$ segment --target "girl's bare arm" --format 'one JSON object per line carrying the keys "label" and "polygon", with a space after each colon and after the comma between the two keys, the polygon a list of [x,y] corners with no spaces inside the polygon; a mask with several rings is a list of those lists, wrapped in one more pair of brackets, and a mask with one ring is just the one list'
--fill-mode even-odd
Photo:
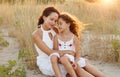
{"label": "girl's bare arm", "polygon": [[81,55],[81,51],[80,44],[80,40],[75,36],[74,40],[75,50],[76,51],[75,54],[75,61],[78,61]]}

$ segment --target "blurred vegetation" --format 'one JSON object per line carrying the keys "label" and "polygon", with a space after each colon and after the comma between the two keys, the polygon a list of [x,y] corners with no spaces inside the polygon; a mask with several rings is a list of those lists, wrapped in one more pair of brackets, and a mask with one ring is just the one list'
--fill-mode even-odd
{"label": "blurred vegetation", "polygon": [[3,19],[0,15],[0,26],[3,22]]}
{"label": "blurred vegetation", "polygon": [[24,69],[24,67],[19,65],[17,69],[16,68],[14,72],[11,72],[12,68],[17,64],[15,60],[10,60],[8,61],[9,65],[8,66],[0,65],[0,77],[26,77],[25,67]]}
{"label": "blurred vegetation", "polygon": [[[35,68],[36,64],[35,58],[36,60],[36,55],[31,54],[32,51],[27,49],[21,49],[19,52],[18,57],[19,61],[21,58],[22,62],[22,63],[27,64],[26,66],[28,67],[26,68],[33,69]],[[30,67],[33,66],[34,66],[34,67]]]}
{"label": "blurred vegetation", "polygon": [[1,36],[0,39],[0,46],[5,47],[9,46],[9,42],[5,41]]}
{"label": "blurred vegetation", "polygon": [[[66,1],[64,0],[28,0],[31,2],[35,2],[37,4],[42,4],[55,3],[53,4],[58,3],[64,3]],[[27,3],[29,1],[27,0],[0,0],[0,4],[4,3],[8,3],[13,5],[14,4],[18,3],[19,2],[21,4]]]}
{"label": "blurred vegetation", "polygon": [[120,40],[113,39],[112,42],[113,51],[115,55],[115,60],[116,62],[120,62]]}

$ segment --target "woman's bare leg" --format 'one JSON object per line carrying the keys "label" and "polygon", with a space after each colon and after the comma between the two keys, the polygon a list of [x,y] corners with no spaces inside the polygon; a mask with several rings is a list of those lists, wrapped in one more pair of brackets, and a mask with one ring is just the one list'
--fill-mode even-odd
{"label": "woman's bare leg", "polygon": [[77,64],[77,69],[75,69],[76,72],[79,77],[95,77],[89,73],[82,68],[78,65]]}
{"label": "woman's bare leg", "polygon": [[100,71],[91,64],[87,61],[89,60],[86,60],[86,66],[84,68],[85,70],[96,77],[108,77],[106,76]]}
{"label": "woman's bare leg", "polygon": [[62,74],[59,67],[58,62],[58,57],[56,56],[51,56],[50,61],[51,59],[52,66],[54,70],[56,77],[62,77]]}
{"label": "woman's bare leg", "polygon": [[64,56],[60,58],[61,63],[63,64],[66,70],[70,75],[72,77],[77,77],[77,76],[74,69],[73,68],[71,63],[70,62],[69,58],[66,56]]}

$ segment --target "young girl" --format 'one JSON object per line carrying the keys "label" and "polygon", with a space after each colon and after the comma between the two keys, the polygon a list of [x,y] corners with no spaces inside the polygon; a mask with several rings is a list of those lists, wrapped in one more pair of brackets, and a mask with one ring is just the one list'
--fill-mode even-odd
{"label": "young girl", "polygon": [[[54,70],[56,75],[59,75],[55,77],[62,77],[61,72],[58,66],[59,63],[63,64],[66,70],[71,76],[72,77],[77,77],[77,76],[74,70],[73,66],[73,64],[76,69],[76,65],[79,60],[79,59],[83,59],[81,60],[82,62],[81,66],[85,66],[85,60],[82,58],[80,58],[80,49],[79,45],[80,47],[79,43],[80,44],[79,40],[80,34],[83,28],[83,27],[74,17],[69,14],[65,13],[62,13],[59,17],[58,22],[58,26],[59,34],[55,36],[54,41],[54,46],[53,46],[55,50],[70,50],[66,52],[64,51],[62,54],[58,52],[59,53],[52,53],[50,56],[50,57],[52,64]],[[66,61],[63,61],[62,58],[66,58]]]}

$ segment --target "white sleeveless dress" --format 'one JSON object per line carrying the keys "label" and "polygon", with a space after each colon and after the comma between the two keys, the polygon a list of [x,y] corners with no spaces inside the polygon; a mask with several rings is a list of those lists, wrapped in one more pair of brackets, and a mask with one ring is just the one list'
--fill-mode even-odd
{"label": "white sleeveless dress", "polygon": [[[61,40],[58,38],[58,50],[71,50],[75,51],[75,48],[73,42],[74,34],[72,38],[71,39],[71,40],[65,42]],[[64,56],[66,56],[71,60],[69,61],[74,62],[74,56],[69,54],[65,54]],[[57,56],[59,59],[60,57],[59,53],[55,53],[57,52],[53,53],[50,55],[50,59],[51,57],[52,56]]]}
{"label": "white sleeveless dress", "polygon": [[[72,38],[71,39],[71,40],[65,42],[61,40],[58,38],[58,50],[71,50],[75,51],[75,48],[73,40],[74,38],[74,34]],[[81,67],[85,67],[86,66],[85,59],[85,58],[80,57],[78,63],[79,66]],[[74,60],[75,60],[73,55],[67,54],[63,55],[66,56],[71,60],[69,61],[74,62]],[[56,57],[60,58],[60,55],[57,53],[53,53],[49,56],[51,59],[51,56],[58,56]]]}
{"label": "white sleeveless dress", "polygon": [[[54,69],[53,71],[52,65],[50,61],[49,56],[39,49],[35,43],[35,47],[38,54],[37,59],[37,65],[42,73],[49,76],[55,76]],[[42,39],[47,46],[51,49],[53,49],[53,40],[51,40],[51,38],[49,36],[50,31],[54,37],[55,33],[53,30],[45,31],[42,27],[41,25],[41,29],[43,33],[43,38]],[[65,71],[64,66],[60,64],[61,65],[59,65],[63,76],[61,77],[66,77],[67,72]]]}

